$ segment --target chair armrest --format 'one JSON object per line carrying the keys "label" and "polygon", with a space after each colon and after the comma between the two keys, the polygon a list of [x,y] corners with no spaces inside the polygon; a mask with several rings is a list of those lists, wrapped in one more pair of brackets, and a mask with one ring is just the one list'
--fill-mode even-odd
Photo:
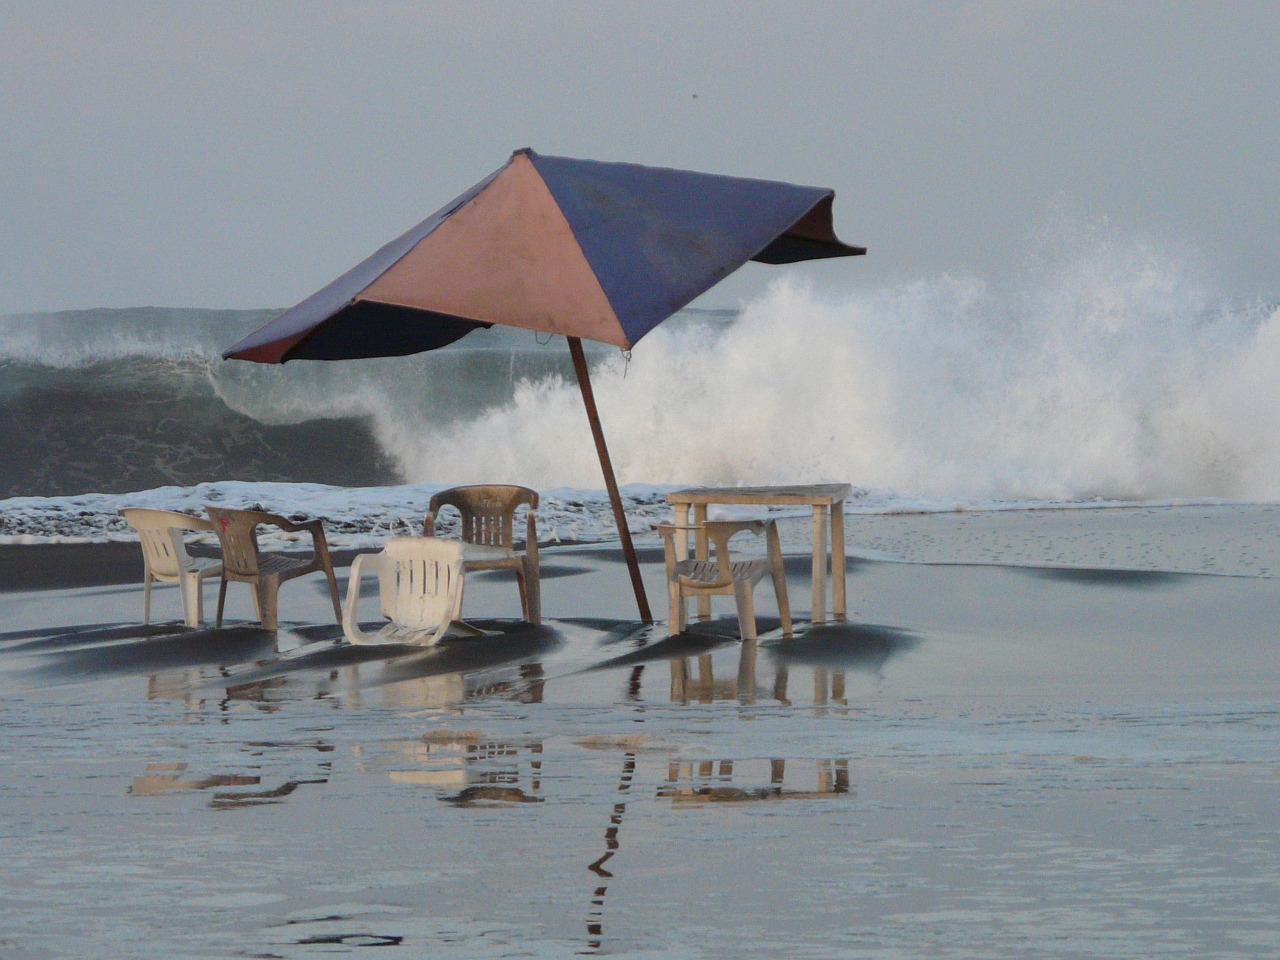
{"label": "chair armrest", "polygon": [[651,529],[655,530],[661,534],[664,542],[664,557],[667,579],[671,580],[674,576],[676,560],[675,551],[677,543],[675,538],[679,533],[687,549],[687,535],[689,531],[696,531],[704,529],[699,525],[679,525],[671,523],[651,524]]}
{"label": "chair armrest", "polygon": [[327,542],[322,520],[317,518],[305,521],[292,521],[285,517],[273,514],[261,513],[259,523],[275,525],[286,532],[306,532],[311,534],[312,538],[318,549],[324,549],[327,555]]}
{"label": "chair armrest", "polygon": [[766,534],[768,530],[775,529],[773,520],[734,520],[706,521],[703,525],[708,537],[714,545],[714,553],[720,578],[726,582],[732,579],[729,542],[732,537],[741,532],[748,532],[758,535]]}
{"label": "chair armrest", "polygon": [[718,536],[727,534],[726,539],[740,532],[748,531],[757,534],[764,534],[768,526],[774,525],[773,519],[751,519],[747,520],[707,520],[701,525],[713,539]]}
{"label": "chair armrest", "polygon": [[323,534],[322,520],[316,519],[298,522],[290,520],[283,516],[259,511],[256,515],[258,523],[274,525],[287,532],[312,532],[314,536],[316,530]]}
{"label": "chair armrest", "polygon": [[387,561],[385,553],[361,554],[355,557],[350,568],[348,587],[346,601],[343,607],[343,630],[347,638],[353,642],[365,636],[359,627],[357,614],[362,582],[362,575],[366,568],[380,574]]}
{"label": "chair armrest", "polygon": [[257,513],[259,523],[274,525],[287,532],[310,532],[313,544],[313,561],[317,561],[326,569],[332,569],[325,531],[322,520],[318,519],[297,522],[276,514]]}

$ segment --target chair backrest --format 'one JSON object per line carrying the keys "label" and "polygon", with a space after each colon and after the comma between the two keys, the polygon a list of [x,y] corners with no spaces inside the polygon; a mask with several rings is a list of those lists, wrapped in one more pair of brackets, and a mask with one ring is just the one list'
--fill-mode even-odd
{"label": "chair backrest", "polygon": [[[436,494],[431,498],[428,509],[430,517],[437,518],[440,506],[452,506],[459,510],[462,526],[461,537],[464,542],[511,549],[513,545],[513,521],[516,509],[522,504],[536,510],[539,500],[538,493],[532,489],[511,485],[475,485],[451,488]],[[425,530],[427,536],[434,536],[434,529]]]}
{"label": "chair backrest", "polygon": [[395,625],[413,629],[432,629],[453,618],[458,608],[458,594],[462,586],[462,566],[464,546],[461,542],[443,540],[433,537],[396,537],[387,541],[383,551],[388,561],[383,567],[379,577],[382,611]]}
{"label": "chair backrest", "polygon": [[206,511],[212,520],[221,545],[224,575],[256,578],[259,572],[256,528],[266,515],[258,512],[206,506]]}
{"label": "chair backrest", "polygon": [[170,577],[177,576],[183,569],[189,558],[181,537],[181,531],[206,531],[214,529],[213,525],[208,521],[178,512],[151,508],[127,508],[120,511],[126,522],[139,533],[145,560],[148,568],[152,573]]}

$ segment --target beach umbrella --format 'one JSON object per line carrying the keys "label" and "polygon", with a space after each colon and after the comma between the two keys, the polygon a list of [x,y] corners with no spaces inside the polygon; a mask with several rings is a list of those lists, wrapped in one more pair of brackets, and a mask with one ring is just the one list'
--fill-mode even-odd
{"label": "beach umbrella", "polygon": [[275,364],[295,359],[334,360],[406,355],[446,346],[472,331],[499,324],[566,336],[643,621],[652,621],[594,399],[581,341],[587,338],[629,350],[650,330],[749,260],[774,264],[865,254],[865,249],[844,244],[833,233],[831,189],[689,171],[541,155],[524,148],[497,170],[416,226],[226,351],[223,357]]}

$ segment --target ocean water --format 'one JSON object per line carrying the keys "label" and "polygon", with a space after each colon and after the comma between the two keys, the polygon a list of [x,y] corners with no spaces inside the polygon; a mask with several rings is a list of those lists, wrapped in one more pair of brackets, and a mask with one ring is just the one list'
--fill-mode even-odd
{"label": "ocean water", "polygon": [[[543,553],[544,624],[519,624],[516,585],[496,573],[468,576],[465,613],[493,635],[425,649],[344,644],[321,581],[290,583],[282,592],[280,631],[258,629],[247,592],[233,588],[223,629],[182,628],[175,587],[159,587],[148,628],[138,584],[0,593],[0,863],[0,957],[11,958],[317,957],[379,947],[378,957],[824,957],[857,960],[900,958],[1274,958],[1280,950],[1280,835],[1274,827],[1280,748],[1274,625],[1280,617],[1280,580],[1260,575],[1124,574],[974,564],[985,552],[954,523],[982,527],[986,544],[1011,558],[1047,540],[1074,541],[1083,522],[1127,552],[1186,533],[1174,511],[1077,510],[858,518],[911,524],[909,543],[945,539],[963,562],[854,562],[849,573],[854,619],[781,638],[770,591],[760,590],[761,640],[739,642],[730,602],[678,638],[635,622],[617,548],[578,546]],[[1214,528],[1265,529],[1268,507],[1223,507]],[[805,608],[807,563],[787,567],[793,605]],[[662,589],[662,562],[652,555],[642,566],[653,597]],[[1087,551],[1100,564],[1110,552],[1096,541]]]}
{"label": "ocean water", "polygon": [[[1036,262],[1015,285],[944,276],[875,288],[816,291],[781,278],[760,298],[731,311],[686,310],[648,336],[629,356],[597,345],[590,350],[595,388],[619,479],[645,495],[666,485],[848,481],[868,508],[1223,500],[1270,501],[1280,497],[1280,311],[1274,303],[1234,303],[1197,278],[1199,272],[1140,243],[1099,242],[1086,254]],[[332,363],[298,361],[281,367],[220,360],[221,351],[277,312],[142,308],[0,317],[0,500],[135,492],[231,481],[320,484],[346,488],[493,482],[597,492],[603,484],[564,344],[529,332],[498,329],[474,333],[449,348],[413,357]]]}

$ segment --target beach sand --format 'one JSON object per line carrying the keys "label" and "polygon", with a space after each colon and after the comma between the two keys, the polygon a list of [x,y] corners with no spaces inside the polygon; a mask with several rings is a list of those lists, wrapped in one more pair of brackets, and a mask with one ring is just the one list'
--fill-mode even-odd
{"label": "beach sand", "polygon": [[[1280,953],[1280,844],[1274,826],[1280,782],[1280,659],[1274,651],[1280,619],[1280,507],[1226,506],[849,516],[849,619],[780,638],[767,584],[757,592],[765,632],[757,643],[738,641],[729,605],[678,639],[639,625],[616,545],[545,549],[543,627],[518,624],[515,584],[495,574],[468,578],[466,616],[499,635],[425,650],[352,648],[342,640],[319,578],[285,585],[278,634],[249,624],[248,589],[232,587],[226,629],[183,630],[176,589],[158,588],[152,611],[169,622],[141,627],[140,553],[124,544],[0,547],[0,957],[306,957],[377,945],[380,957],[553,957],[601,953],[639,957],[1271,957]],[[790,598],[802,620],[809,602],[807,523],[784,523]],[[643,542],[644,575],[656,614],[665,609],[659,550]]]}

